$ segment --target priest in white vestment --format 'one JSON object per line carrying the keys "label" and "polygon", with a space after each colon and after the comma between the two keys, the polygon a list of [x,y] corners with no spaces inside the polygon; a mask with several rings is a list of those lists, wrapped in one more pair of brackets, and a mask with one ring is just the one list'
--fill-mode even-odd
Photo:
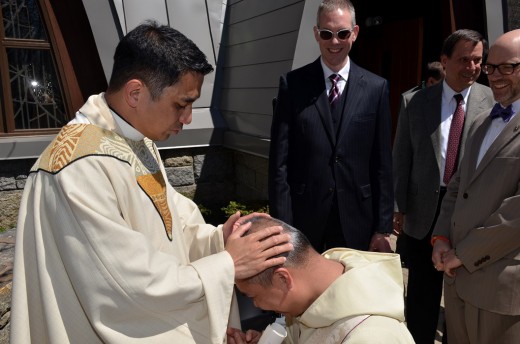
{"label": "priest in white vestment", "polygon": [[282,229],[274,227],[251,239],[242,235],[248,226],[233,226],[241,214],[234,214],[224,225],[216,227],[206,224],[197,206],[170,186],[158,151],[153,141],[165,139],[180,132],[191,120],[193,102],[199,97],[204,76],[214,70],[193,42],[174,29],[150,21],[135,28],[119,43],[114,56],[114,68],[107,92],[91,96],[69,124],[64,127],[33,166],[25,187],[17,226],[11,316],[11,343],[89,343],[220,344],[225,342],[226,327],[230,324],[239,325],[238,307],[233,307],[235,279],[253,275],[267,266],[278,264],[286,260],[268,259],[281,248],[272,246],[280,242],[287,242],[281,250],[291,249],[287,235],[280,234],[274,239],[261,240],[273,233],[279,233]]}

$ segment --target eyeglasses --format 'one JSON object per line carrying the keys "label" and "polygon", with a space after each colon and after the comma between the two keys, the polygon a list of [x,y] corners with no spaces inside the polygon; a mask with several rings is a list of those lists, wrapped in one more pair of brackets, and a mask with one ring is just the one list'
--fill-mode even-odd
{"label": "eyeglasses", "polygon": [[487,75],[493,74],[496,68],[498,70],[500,74],[505,75],[510,75],[513,73],[515,68],[520,65],[520,61],[519,63],[509,64],[501,64],[497,65],[489,64],[483,64],[482,67],[482,72]]}
{"label": "eyeglasses", "polygon": [[354,30],[346,29],[341,29],[336,32],[335,33],[330,30],[326,29],[317,29],[317,31],[321,39],[325,40],[329,40],[333,38],[334,34],[340,40],[344,40],[348,39],[353,31]]}

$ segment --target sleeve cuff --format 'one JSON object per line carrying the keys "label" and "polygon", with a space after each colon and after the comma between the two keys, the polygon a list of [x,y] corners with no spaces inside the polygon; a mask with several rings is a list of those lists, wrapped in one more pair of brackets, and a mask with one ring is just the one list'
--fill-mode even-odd
{"label": "sleeve cuff", "polygon": [[444,241],[445,242],[449,244],[450,244],[450,240],[447,237],[439,235],[435,235],[437,236],[433,236],[431,240],[431,245],[434,246],[435,242],[438,240]]}

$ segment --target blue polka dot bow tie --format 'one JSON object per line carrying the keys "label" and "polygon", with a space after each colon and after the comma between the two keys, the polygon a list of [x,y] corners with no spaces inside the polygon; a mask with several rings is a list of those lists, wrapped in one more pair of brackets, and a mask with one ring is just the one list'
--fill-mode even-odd
{"label": "blue polka dot bow tie", "polygon": [[513,114],[512,106],[510,104],[508,107],[504,108],[498,103],[496,103],[491,111],[490,115],[491,119],[494,119],[500,117],[502,118],[504,122],[508,122]]}

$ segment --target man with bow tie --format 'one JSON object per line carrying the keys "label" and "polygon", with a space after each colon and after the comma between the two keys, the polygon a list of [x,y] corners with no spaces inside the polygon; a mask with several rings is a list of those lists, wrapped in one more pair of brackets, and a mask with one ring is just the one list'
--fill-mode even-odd
{"label": "man with bow tie", "polygon": [[491,47],[488,58],[482,69],[487,76],[495,99],[497,103],[493,108],[482,113],[474,123],[474,134],[468,139],[464,156],[443,200],[441,211],[432,236],[433,248],[432,260],[435,267],[445,272],[444,287],[445,313],[447,324],[448,337],[456,343],[520,343],[520,130],[520,30],[514,30],[501,35]]}

